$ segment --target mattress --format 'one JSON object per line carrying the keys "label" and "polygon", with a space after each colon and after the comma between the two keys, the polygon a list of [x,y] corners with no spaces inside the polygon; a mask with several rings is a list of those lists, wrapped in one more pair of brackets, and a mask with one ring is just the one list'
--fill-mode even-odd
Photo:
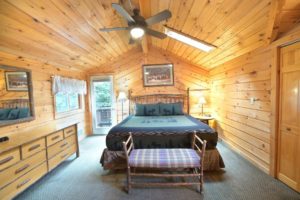
{"label": "mattress", "polygon": [[106,145],[109,151],[118,151],[123,150],[122,142],[125,141],[131,131],[134,138],[134,144],[135,148],[190,148],[191,144],[191,134],[195,131],[198,136],[202,139],[207,141],[207,149],[213,149],[217,146],[218,135],[216,131],[212,128],[189,115],[172,115],[168,116],[130,116],[125,119],[120,123],[112,128],[110,130],[106,138]]}

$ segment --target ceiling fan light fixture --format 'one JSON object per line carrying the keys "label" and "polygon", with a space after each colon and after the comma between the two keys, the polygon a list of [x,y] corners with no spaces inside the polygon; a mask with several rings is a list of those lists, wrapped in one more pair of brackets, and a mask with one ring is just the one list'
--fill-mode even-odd
{"label": "ceiling fan light fixture", "polygon": [[165,34],[172,38],[184,43],[206,52],[209,52],[215,49],[217,47],[215,46],[202,41],[198,40],[198,39],[180,32],[172,29],[166,26],[165,27]]}
{"label": "ceiling fan light fixture", "polygon": [[131,35],[133,39],[137,39],[142,37],[145,33],[144,29],[140,27],[135,27],[130,30],[130,35]]}

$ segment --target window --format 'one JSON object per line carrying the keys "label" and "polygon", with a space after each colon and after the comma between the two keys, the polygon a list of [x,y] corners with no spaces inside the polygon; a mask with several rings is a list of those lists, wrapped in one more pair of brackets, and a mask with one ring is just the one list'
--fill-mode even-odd
{"label": "window", "polygon": [[105,107],[110,107],[112,106],[111,89],[111,82],[109,81],[97,81],[99,82],[94,82],[94,92],[96,103],[96,108],[99,109]]}
{"label": "window", "polygon": [[69,94],[69,109],[72,110],[79,109],[79,95],[77,94]]}
{"label": "window", "polygon": [[[57,93],[55,96],[55,113],[58,114],[68,114],[66,115],[73,114],[72,110],[73,111],[75,111],[81,109],[81,96],[78,94],[73,93],[71,94],[61,93]],[[56,117],[57,119],[57,116]]]}

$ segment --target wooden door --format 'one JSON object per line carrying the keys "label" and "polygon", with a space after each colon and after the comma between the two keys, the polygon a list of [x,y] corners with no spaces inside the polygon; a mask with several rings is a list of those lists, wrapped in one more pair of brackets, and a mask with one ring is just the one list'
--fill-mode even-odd
{"label": "wooden door", "polygon": [[278,177],[281,181],[285,183],[294,189],[300,192],[300,41],[291,45],[281,48],[280,86],[280,99],[279,106],[280,110],[279,115],[279,131],[278,159]]}

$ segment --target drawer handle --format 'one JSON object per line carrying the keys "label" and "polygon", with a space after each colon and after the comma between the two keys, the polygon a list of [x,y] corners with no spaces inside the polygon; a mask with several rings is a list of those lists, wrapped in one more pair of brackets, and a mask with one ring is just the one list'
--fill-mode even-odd
{"label": "drawer handle", "polygon": [[9,141],[9,137],[5,136],[0,138],[0,143],[4,142]]}
{"label": "drawer handle", "polygon": [[58,135],[54,137],[51,139],[53,141],[59,138],[61,136]]}
{"label": "drawer handle", "polygon": [[68,153],[65,154],[61,156],[62,159],[68,156]]}
{"label": "drawer handle", "polygon": [[36,144],[36,145],[30,147],[28,151],[29,151],[29,152],[34,150],[40,147],[41,145],[40,144]]}
{"label": "drawer handle", "polygon": [[10,161],[14,158],[14,156],[10,156],[0,161],[0,165],[2,165]]}
{"label": "drawer handle", "polygon": [[29,167],[31,165],[27,164],[25,165],[24,166],[20,168],[15,171],[15,174],[17,174],[23,171]]}
{"label": "drawer handle", "polygon": [[19,189],[20,188],[31,180],[29,177],[28,179],[24,180],[24,181],[17,185],[17,189]]}
{"label": "drawer handle", "polygon": [[287,131],[291,131],[291,128],[287,127],[286,129]]}
{"label": "drawer handle", "polygon": [[68,134],[73,132],[73,129],[69,130],[66,132]]}
{"label": "drawer handle", "polygon": [[68,144],[66,141],[65,143],[60,146],[62,148]]}

